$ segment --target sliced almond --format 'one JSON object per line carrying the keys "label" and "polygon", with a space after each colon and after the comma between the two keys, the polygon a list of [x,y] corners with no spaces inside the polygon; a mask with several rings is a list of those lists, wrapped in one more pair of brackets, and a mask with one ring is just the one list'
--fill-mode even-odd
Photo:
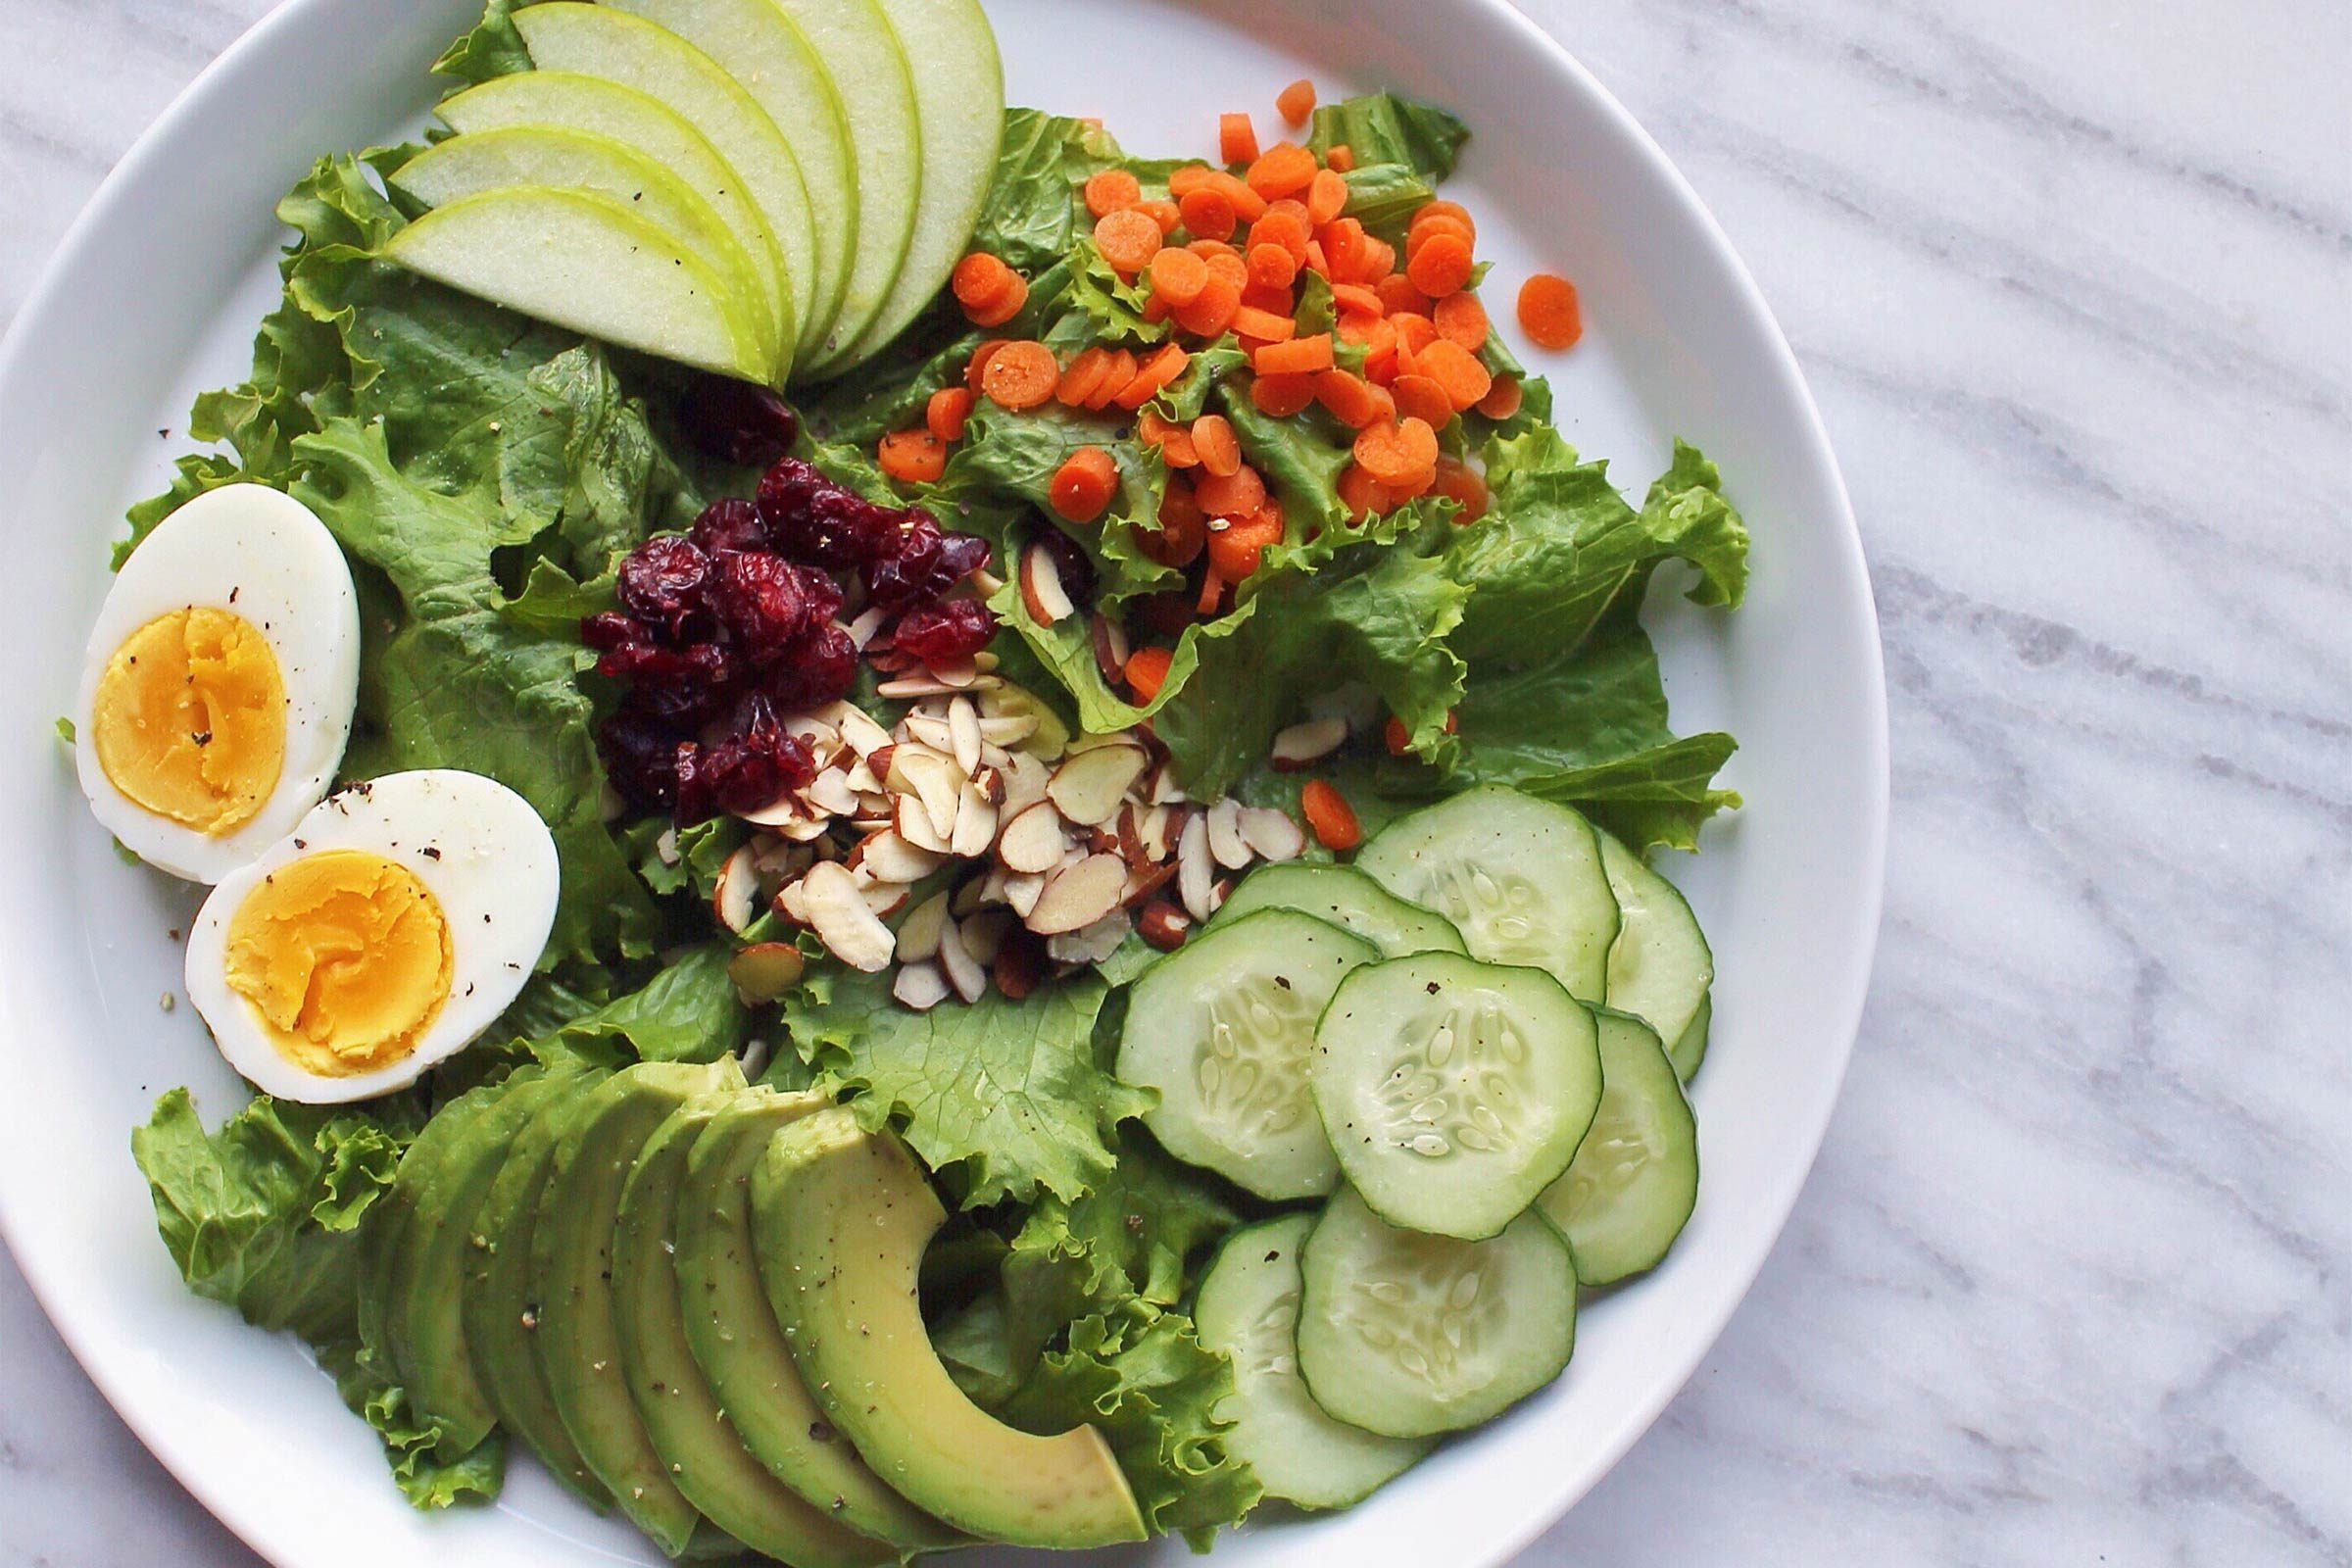
{"label": "sliced almond", "polygon": [[960,696],[954,700],[949,710],[950,751],[959,768],[968,778],[980,767],[983,741],[979,728],[978,713],[969,698]]}
{"label": "sliced almond", "polygon": [[901,1004],[918,1011],[927,1011],[950,996],[950,986],[940,965],[934,961],[926,960],[903,965],[894,980],[891,994]]}
{"label": "sliced almond", "polygon": [[930,813],[918,796],[910,793],[896,796],[893,822],[894,830],[910,845],[943,857],[950,853],[950,839],[935,828]]}
{"label": "sliced almond", "polygon": [[1044,873],[1008,874],[1004,878],[1000,895],[1016,915],[1025,921],[1034,909],[1041,896],[1047,879]]}
{"label": "sliced almond", "polygon": [[1205,921],[1214,911],[1212,898],[1215,864],[1209,848],[1206,812],[1190,812],[1179,837],[1177,856],[1179,895],[1185,907],[1197,921]]}
{"label": "sliced almond", "polygon": [[959,925],[949,921],[942,926],[938,960],[949,983],[958,998],[967,1004],[979,1001],[987,990],[987,972],[980,962],[973,957],[962,942]]}
{"label": "sliced almond", "polygon": [[811,712],[787,715],[782,722],[787,733],[806,742],[813,754],[821,758],[828,757],[840,744],[839,732],[836,726],[817,714]]}
{"label": "sliced almond", "polygon": [[809,844],[825,836],[830,827],[830,819],[819,816],[804,816],[779,824],[775,830],[782,837],[796,844]]}
{"label": "sliced almond", "polygon": [[937,837],[944,842],[952,832],[964,776],[956,769],[953,758],[925,747],[909,744],[899,746],[892,760],[890,778],[895,787],[909,789],[918,796],[930,817]]}
{"label": "sliced almond", "polygon": [[860,889],[860,894],[870,910],[879,918],[886,920],[900,911],[905,906],[912,889],[902,883],[876,881]]}
{"label": "sliced almond", "polygon": [[973,659],[968,658],[929,662],[925,668],[933,678],[952,690],[960,691],[973,687],[981,677],[981,672]]}
{"label": "sliced almond", "polygon": [[1348,739],[1348,727],[1345,718],[1334,715],[1313,718],[1286,727],[1275,735],[1271,748],[1271,765],[1280,772],[1300,770],[1336,751]]}
{"label": "sliced almond", "polygon": [[1005,798],[1004,767],[1010,760],[1006,757],[1004,764],[985,762],[972,774],[970,786],[994,807],[1002,807]]}
{"label": "sliced almond", "polygon": [[1050,552],[1042,544],[1031,542],[1021,553],[1016,573],[1024,606],[1032,620],[1041,626],[1050,626],[1072,613],[1075,608],[1064,586],[1059,568]]}
{"label": "sliced almond", "polygon": [[1050,801],[1037,801],[1005,820],[1000,832],[996,847],[997,856],[1008,870],[1017,873],[1043,873],[1058,866],[1064,848],[1063,822],[1056,808]]}
{"label": "sliced almond", "polygon": [[866,803],[865,798],[882,793],[883,786],[880,778],[874,774],[866,759],[858,758],[843,776],[850,789],[859,798],[857,809],[862,808]]}
{"label": "sliced almond", "polygon": [[1039,728],[1035,714],[1005,714],[980,717],[981,737],[989,743],[1009,748],[1028,738]]}
{"label": "sliced almond", "polygon": [[1107,916],[1118,906],[1125,887],[1127,871],[1124,861],[1116,855],[1094,855],[1052,875],[1025,922],[1032,930],[1048,936],[1081,930]]}
{"label": "sliced almond", "polygon": [[1270,861],[1286,861],[1298,858],[1305,849],[1305,835],[1297,822],[1278,808],[1264,807],[1246,807],[1240,813],[1239,829],[1244,842],[1259,857]]}
{"label": "sliced almond", "polygon": [[890,743],[889,733],[880,723],[853,705],[843,703],[836,717],[845,743],[861,757],[869,757],[876,750]]}
{"label": "sliced almond", "polygon": [[903,962],[916,962],[933,956],[938,951],[940,934],[948,915],[949,895],[944,892],[934,895],[914,906],[901,923],[896,936],[896,956]]}
{"label": "sliced almond", "polygon": [[1050,937],[1047,944],[1048,956],[1056,962],[1071,964],[1091,964],[1102,962],[1116,951],[1133,929],[1132,921],[1124,908],[1119,908],[1089,926],[1075,932]]}
{"label": "sliced almond", "polygon": [[856,647],[861,652],[867,648],[888,618],[888,613],[882,607],[869,607],[854,618],[847,627],[848,634]]}
{"label": "sliced almond", "polygon": [[747,844],[734,849],[722,864],[715,883],[712,899],[713,912],[720,924],[730,932],[740,933],[752,923],[756,910],[759,881],[755,855]]}
{"label": "sliced almond", "polygon": [[1183,944],[1193,924],[1192,917],[1176,906],[1164,900],[1153,899],[1144,905],[1136,919],[1136,929],[1145,941],[1159,951],[1172,951]]}
{"label": "sliced almond", "polygon": [[1070,821],[1087,826],[1099,825],[1111,819],[1127,790],[1142,774],[1149,759],[1141,746],[1126,743],[1094,747],[1067,757],[1054,773],[1047,786],[1047,796]]}
{"label": "sliced almond", "polygon": [[1163,765],[1153,773],[1148,798],[1152,805],[1176,805],[1185,803],[1190,799],[1176,780],[1172,767]]}
{"label": "sliced almond", "polygon": [[954,744],[953,736],[947,717],[910,711],[900,721],[903,738],[913,741],[944,755],[952,755]]}
{"label": "sliced almond", "polygon": [[981,907],[987,893],[986,877],[970,877],[958,884],[951,895],[950,913],[959,919],[972,913]]}
{"label": "sliced almond", "polygon": [[950,840],[951,852],[956,856],[971,858],[986,855],[997,836],[1000,810],[976,782],[967,781],[962,785]]}
{"label": "sliced almond", "polygon": [[1004,770],[1004,799],[998,804],[1008,813],[1028,804],[1045,799],[1052,769],[1034,754],[1026,751],[1012,752]]}
{"label": "sliced almond", "polygon": [[916,846],[893,830],[869,836],[859,842],[860,863],[880,881],[906,883],[920,881],[938,868],[945,858],[940,853]]}
{"label": "sliced almond", "polygon": [[846,773],[829,768],[818,773],[806,788],[805,795],[809,806],[815,809],[809,814],[849,815],[858,808],[857,792],[852,786]]}
{"label": "sliced almond", "polygon": [[1129,642],[1122,627],[1109,616],[1099,612],[1091,617],[1089,630],[1092,649],[1100,671],[1106,682],[1116,687],[1123,681],[1126,662],[1131,652]]}
{"label": "sliced almond", "polygon": [[803,880],[794,880],[784,884],[773,897],[770,907],[781,917],[797,925],[807,927],[809,923]]}
{"label": "sliced almond", "polygon": [[[977,597],[984,600],[992,597],[1004,588],[1005,582],[985,566],[974,568],[967,579]],[[983,653],[978,659],[983,662],[991,661],[994,657]],[[993,662],[983,662],[983,668],[994,668]]]}
{"label": "sliced almond", "polygon": [[785,942],[770,942],[749,945],[731,956],[726,971],[744,1004],[754,1006],[770,1004],[800,982],[806,959],[796,945]]}
{"label": "sliced almond", "polygon": [[879,683],[875,689],[878,696],[889,699],[913,699],[934,696],[951,695],[963,688],[942,681],[927,673],[897,676]]}
{"label": "sliced almond", "polygon": [[984,967],[993,963],[1007,934],[1016,923],[1009,910],[1000,907],[982,909],[964,919],[958,930],[964,949]]}
{"label": "sliced almond", "polygon": [[1229,797],[1219,801],[1209,808],[1206,817],[1209,851],[1221,866],[1236,869],[1246,866],[1252,857],[1250,848],[1240,832],[1241,804],[1237,799]]}
{"label": "sliced almond", "polygon": [[877,787],[886,791],[895,789],[890,780],[890,771],[896,761],[897,746],[895,742],[889,742],[878,747],[866,755],[864,760],[867,769],[877,781]]}
{"label": "sliced almond", "polygon": [[821,861],[811,867],[800,885],[805,889],[808,918],[818,937],[835,956],[860,970],[877,973],[888,965],[896,949],[896,938],[871,909],[848,868],[832,861]]}
{"label": "sliced almond", "polygon": [[758,826],[781,829],[789,825],[806,823],[811,815],[799,792],[787,790],[765,806],[750,811],[738,813],[740,819]]}
{"label": "sliced almond", "polygon": [[664,865],[674,866],[679,862],[680,857],[677,828],[672,825],[664,828],[657,838],[655,846],[657,856]]}
{"label": "sliced almond", "polygon": [[1139,869],[1131,869],[1127,885],[1122,894],[1122,904],[1130,906],[1158,893],[1178,873],[1178,863],[1172,860]]}
{"label": "sliced almond", "polygon": [[1138,818],[1138,833],[1147,858],[1155,861],[1167,860],[1174,855],[1176,836],[1181,829],[1181,814],[1176,808],[1163,805],[1153,805],[1144,808]]}

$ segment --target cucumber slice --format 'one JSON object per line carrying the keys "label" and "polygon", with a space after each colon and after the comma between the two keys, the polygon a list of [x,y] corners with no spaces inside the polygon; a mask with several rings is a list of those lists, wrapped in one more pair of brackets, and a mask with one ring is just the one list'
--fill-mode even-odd
{"label": "cucumber slice", "polygon": [[1544,970],[1483,963],[1457,954],[1422,954],[1356,968],[1343,980],[1317,1025],[1311,1078],[1315,1102],[1345,1177],[1369,1206],[1391,1224],[1472,1241],[1497,1235],[1567,1169],[1602,1097],[1602,1069],[1592,1015]]}
{"label": "cucumber slice", "polygon": [[1420,1438],[1478,1425],[1556,1378],[1573,1352],[1577,1283],[1568,1245],[1532,1209],[1492,1240],[1469,1242],[1397,1229],[1379,1219],[1352,1190],[1343,1188],[1327,1205],[1304,1246],[1298,1346],[1299,1369],[1316,1403],[1341,1421],[1395,1438]]}
{"label": "cucumber slice", "polygon": [[1268,1495],[1315,1509],[1341,1508],[1359,1500],[1417,1461],[1431,1447],[1429,1441],[1387,1438],[1336,1421],[1312,1400],[1298,1372],[1296,1337],[1301,1289],[1299,1254],[1316,1216],[1299,1212],[1237,1231],[1219,1250],[1200,1285],[1193,1316],[1201,1345],[1228,1356],[1236,1392],[1218,1404],[1214,1417],[1235,1423],[1222,1434],[1227,1449],[1249,1462]]}
{"label": "cucumber slice", "polygon": [[1264,907],[1296,909],[1349,931],[1377,945],[1385,958],[1422,952],[1465,952],[1462,935],[1443,916],[1398,898],[1363,872],[1350,866],[1281,863],[1262,866],[1244,879],[1212,919],[1211,926],[1228,923]]}
{"label": "cucumber slice", "polygon": [[1643,1018],[1665,1042],[1680,1040],[1708,995],[1714,972],[1711,951],[1686,900],[1672,884],[1607,833],[1598,833],[1603,867],[1621,912],[1621,928],[1608,953],[1606,1001],[1609,1006]]}
{"label": "cucumber slice", "polygon": [[1359,937],[1293,910],[1266,909],[1201,935],[1153,965],[1134,986],[1119,1048],[1117,1074],[1128,1082],[1157,1090],[1161,1101],[1144,1119],[1164,1146],[1181,1159],[1209,1168],[1260,1196],[1277,1200],[1321,1196],[1337,1182],[1338,1166],[1312,1103],[1307,1073],[1316,1021],[1347,971],[1377,958],[1379,950]]}
{"label": "cucumber slice", "polygon": [[1699,1177],[1695,1123],[1667,1052],[1647,1024],[1629,1015],[1603,1011],[1598,1017],[1598,1042],[1604,1085],[1597,1113],[1566,1172],[1541,1196],[1540,1208],[1569,1242],[1581,1284],[1602,1286],[1654,1266],[1665,1255],[1694,1208]]}
{"label": "cucumber slice", "polygon": [[1669,1050],[1669,1054],[1682,1081],[1687,1084],[1694,1074],[1704,1057],[1707,1049],[1711,1027],[1711,994],[1700,999],[1698,1009],[1689,1025]]}
{"label": "cucumber slice", "polygon": [[1580,1000],[1599,1003],[1605,996],[1607,956],[1620,923],[1594,832],[1578,812],[1505,788],[1492,786],[1473,790],[1401,817],[1379,834],[1360,854],[1355,864],[1396,895],[1443,913],[1458,927],[1470,956],[1489,961],[1544,968]]}

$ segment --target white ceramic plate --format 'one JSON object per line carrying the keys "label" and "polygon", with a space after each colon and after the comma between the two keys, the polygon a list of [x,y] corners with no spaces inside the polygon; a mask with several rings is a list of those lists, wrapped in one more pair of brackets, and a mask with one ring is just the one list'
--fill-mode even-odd
{"label": "white ceramic plate", "polygon": [[[1697,1214],[1661,1270],[1589,1307],[1568,1375],[1502,1420],[1452,1445],[1363,1506],[1326,1520],[1257,1527],[1219,1546],[1225,1565],[1499,1563],[1571,1505],[1644,1430],[1696,1365],[1749,1285],[1788,1213],[1818,1146],[1852,1044],[1878,920],[1886,790],[1884,694],[1874,614],[1855,529],[1825,435],[1782,335],[1726,241],[1659,151],[1590,75],[1501,0],[1217,0],[1213,3],[992,0],[1014,101],[1101,117],[1139,151],[1206,153],[1217,110],[1249,107],[1270,130],[1275,90],[1307,74],[1330,95],[1387,84],[1455,106],[1477,131],[1459,177],[1505,290],[1539,266],[1578,279],[1591,328],[1582,346],[1548,364],[1565,431],[1636,489],[1659,469],[1678,431],[1718,460],[1756,535],[1749,604],[1728,618],[1657,594],[1651,609],[1680,730],[1726,726],[1744,743],[1728,775],[1749,806],[1708,833],[1706,854],[1668,867],[1690,890],[1719,956],[1713,1046],[1695,1087],[1706,1178]],[[192,892],[120,860],[84,808],[50,723],[66,708],[123,506],[161,488],[194,392],[241,378],[254,326],[275,298],[273,202],[320,152],[394,138],[416,127],[434,93],[423,68],[479,11],[475,0],[291,0],[209,70],[131,152],[71,235],[0,353],[0,530],[8,555],[11,676],[0,688],[0,830],[10,870],[0,896],[0,1223],[23,1270],[81,1362],[133,1428],[202,1501],[279,1568],[367,1568],[450,1559],[484,1568],[660,1559],[627,1527],[589,1517],[524,1462],[496,1508],[414,1514],[386,1479],[375,1443],[290,1340],[268,1337],[183,1291],[160,1243],[126,1139],[160,1090],[187,1082],[212,1120],[242,1098],[188,1007],[166,1013]],[[1131,62],[1215,59],[1215,73],[1146,73]],[[1180,1544],[1119,1560],[1185,1561]]]}

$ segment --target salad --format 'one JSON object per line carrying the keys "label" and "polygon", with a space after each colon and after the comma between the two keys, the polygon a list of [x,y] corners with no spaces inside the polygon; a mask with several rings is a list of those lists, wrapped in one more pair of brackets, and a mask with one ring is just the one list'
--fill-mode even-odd
{"label": "salad", "polygon": [[255,1098],[211,1130],[179,1089],[131,1136],[166,1246],[191,1290],[307,1342],[419,1509],[481,1503],[525,1452],[589,1507],[620,1512],[673,1558],[749,1551],[800,1566],[880,1563],[981,1541],[1078,1548],[1183,1532],[1200,1546],[1260,1506],[1345,1507],[1564,1372],[1581,1294],[1654,1267],[1697,1201],[1696,1131],[1684,1090],[1708,1041],[1713,956],[1652,850],[1694,850],[1733,739],[1673,731],[1641,605],[1661,565],[1702,606],[1738,605],[1748,538],[1710,463],[1686,444],[1635,503],[1557,433],[1548,389],[1505,340],[1566,351],[1582,329],[1567,280],[1491,278],[1471,210],[1439,194],[1470,131],[1447,111],[1384,92],[1321,105],[1303,80],[1280,95],[1278,139],[1227,113],[1203,158],[1134,157],[1095,122],[1004,104],[994,37],[973,0],[496,0],[434,66],[452,84],[426,141],[323,157],[277,208],[295,236],[246,381],[200,398],[172,488],[133,509],[65,735],[95,815],[131,856],[212,889],[187,937],[187,994]]}

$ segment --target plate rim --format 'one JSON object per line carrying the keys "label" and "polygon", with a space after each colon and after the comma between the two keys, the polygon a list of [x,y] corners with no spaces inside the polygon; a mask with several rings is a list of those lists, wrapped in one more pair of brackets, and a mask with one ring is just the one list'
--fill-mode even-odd
{"label": "plate rim", "polygon": [[[1854,825],[1862,895],[1847,952],[1846,995],[1836,1000],[1836,1063],[1818,1112],[1800,1128],[1805,1152],[1801,1171],[1768,1226],[1758,1226],[1738,1250],[1739,1288],[1725,1316],[1682,1354],[1667,1358],[1648,1395],[1622,1411],[1597,1466],[1551,1489],[1470,1568],[1498,1568],[1558,1523],[1654,1426],[1737,1318],[1808,1188],[1856,1050],[1883,924],[1891,788],[1889,728],[1883,635],[1858,522],[1822,413],[1776,314],[1712,211],[1649,131],[1564,43],[1509,0],[1447,0],[1460,9],[1479,12],[1576,81],[1693,227],[1765,331],[1769,368],[1802,416],[1806,450],[1799,456],[1824,480],[1831,534],[1859,593],[1850,605],[1866,657],[1857,670],[1866,700],[1859,714],[1868,819]],[[194,75],[116,162],[62,235],[0,339],[0,387],[22,374],[32,326],[67,294],[115,215],[221,79],[242,70],[248,57],[269,52],[279,34],[299,30],[311,14],[350,6],[354,0],[280,0]],[[270,1521],[216,1483],[195,1445],[151,1423],[124,1369],[109,1364],[105,1348],[52,1304],[54,1286],[19,1247],[18,1198],[0,1185],[0,1234],[32,1297],[86,1377],[167,1474],[243,1544],[278,1568],[316,1568],[278,1553]]]}

